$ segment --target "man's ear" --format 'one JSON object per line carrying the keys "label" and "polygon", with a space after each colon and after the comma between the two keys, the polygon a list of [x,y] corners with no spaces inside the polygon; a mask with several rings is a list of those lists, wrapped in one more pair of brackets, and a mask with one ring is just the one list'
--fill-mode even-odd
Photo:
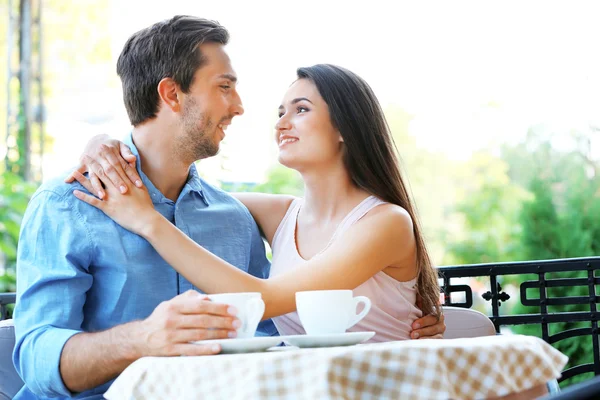
{"label": "man's ear", "polygon": [[158,93],[160,98],[162,102],[174,112],[179,112],[181,104],[180,103],[180,99],[178,95],[179,87],[177,83],[171,78],[163,78],[159,83],[157,87]]}

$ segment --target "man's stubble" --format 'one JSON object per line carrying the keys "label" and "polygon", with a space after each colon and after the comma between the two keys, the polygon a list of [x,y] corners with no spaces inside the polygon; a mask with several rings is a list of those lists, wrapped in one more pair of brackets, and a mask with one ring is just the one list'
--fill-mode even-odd
{"label": "man's stubble", "polygon": [[181,160],[190,160],[193,162],[198,160],[215,156],[219,150],[219,144],[215,142],[214,138],[216,127],[214,123],[201,112],[196,101],[193,97],[189,97],[183,106],[181,120],[183,135],[178,138],[175,149],[177,158]]}

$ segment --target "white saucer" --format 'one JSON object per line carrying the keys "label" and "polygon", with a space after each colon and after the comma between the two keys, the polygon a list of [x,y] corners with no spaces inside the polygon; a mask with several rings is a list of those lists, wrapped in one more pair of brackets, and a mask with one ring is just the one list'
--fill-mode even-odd
{"label": "white saucer", "polygon": [[323,335],[300,335],[282,336],[280,339],[287,344],[303,348],[327,347],[344,346],[349,346],[361,343],[368,340],[374,336],[376,332],[345,332],[347,333]]}
{"label": "white saucer", "polygon": [[206,345],[219,344],[221,347],[221,354],[230,354],[243,353],[260,352],[265,351],[270,348],[278,345],[283,341],[281,337],[277,336],[272,337],[258,337],[234,339],[227,339],[207,340],[192,342],[194,344]]}

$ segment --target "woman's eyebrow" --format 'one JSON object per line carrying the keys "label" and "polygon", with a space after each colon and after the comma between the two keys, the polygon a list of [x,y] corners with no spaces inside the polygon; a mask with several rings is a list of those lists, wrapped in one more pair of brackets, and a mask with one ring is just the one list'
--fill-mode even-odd
{"label": "woman's eyebrow", "polygon": [[298,97],[300,98],[296,98],[291,101],[291,104],[295,104],[299,102],[304,100],[305,101],[309,102],[309,103],[313,104],[308,98],[304,97]]}
{"label": "woman's eyebrow", "polygon": [[[292,105],[297,103],[301,101],[306,101],[314,105],[308,98],[304,97],[300,97],[293,99],[291,102]],[[283,110],[285,106],[281,105],[279,106],[279,110]]]}

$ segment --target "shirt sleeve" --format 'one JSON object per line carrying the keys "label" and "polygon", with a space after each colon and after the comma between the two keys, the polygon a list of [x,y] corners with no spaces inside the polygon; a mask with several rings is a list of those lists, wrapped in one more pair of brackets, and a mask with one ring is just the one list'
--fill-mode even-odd
{"label": "shirt sleeve", "polygon": [[59,368],[60,359],[63,347],[70,337],[82,331],[83,313],[87,292],[91,286],[93,279],[89,271],[93,247],[92,239],[84,224],[83,218],[73,203],[74,198],[70,191],[62,196],[50,191],[37,192],[29,204],[22,223],[17,256],[17,300],[14,315],[16,341],[13,356],[15,367],[30,391],[41,397],[69,397],[73,394],[64,385]]}

